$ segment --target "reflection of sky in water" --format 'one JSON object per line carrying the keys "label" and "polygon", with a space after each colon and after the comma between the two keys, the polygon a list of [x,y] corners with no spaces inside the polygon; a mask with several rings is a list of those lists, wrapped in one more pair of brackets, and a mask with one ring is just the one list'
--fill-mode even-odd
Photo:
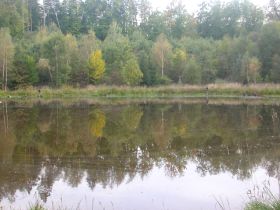
{"label": "reflection of sky in water", "polygon": [[[219,209],[216,199],[228,209],[228,201],[231,209],[241,209],[248,200],[247,191],[257,185],[261,187],[263,183],[269,181],[273,193],[277,194],[278,190],[278,183],[277,179],[269,177],[264,169],[260,168],[256,169],[251,178],[241,181],[228,172],[211,175],[202,176],[196,172],[196,165],[190,162],[185,173],[181,176],[172,177],[166,176],[164,169],[155,167],[143,178],[137,176],[131,181],[126,179],[119,185],[104,188],[98,183],[92,192],[86,180],[86,173],[79,186],[74,188],[69,186],[66,182],[61,179],[57,180],[53,185],[51,194],[48,198],[46,206],[51,209],[55,205],[66,207],[74,209],[78,206],[82,209],[113,209],[117,210],[126,209],[144,210],[169,209],[183,210],[188,209]],[[17,191],[14,203],[10,203],[7,199],[3,199],[1,205],[8,209],[10,206],[24,209],[34,202],[37,192],[37,186],[35,186],[30,193]]]}
{"label": "reflection of sky in water", "polygon": [[38,200],[45,203],[48,208],[53,209],[52,206],[85,209],[113,209],[117,210],[144,209],[158,210],[175,209],[220,209],[217,200],[228,209],[228,201],[232,210],[241,209],[248,200],[247,192],[256,185],[262,188],[265,181],[270,181],[270,188],[277,196],[279,191],[276,178],[279,171],[280,132],[280,106],[200,104],[137,104],[129,104],[101,106],[88,103],[75,103],[64,106],[62,103],[31,104],[28,108],[6,103],[8,112],[0,112],[0,145],[0,206],[24,209]]}

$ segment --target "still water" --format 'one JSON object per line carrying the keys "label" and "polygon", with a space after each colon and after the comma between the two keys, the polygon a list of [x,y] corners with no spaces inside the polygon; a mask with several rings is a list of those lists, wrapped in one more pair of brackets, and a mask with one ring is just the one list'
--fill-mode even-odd
{"label": "still water", "polygon": [[268,188],[275,196],[279,196],[280,166],[280,106],[271,104],[266,106],[261,103],[210,103],[186,101],[165,103],[157,102],[112,102],[98,103],[90,101],[67,102],[59,101],[11,102],[1,103],[0,118],[0,205],[3,209],[25,209],[38,202],[50,209],[66,208],[73,209],[155,210],[220,209],[242,209],[250,198],[260,196],[264,188]]}

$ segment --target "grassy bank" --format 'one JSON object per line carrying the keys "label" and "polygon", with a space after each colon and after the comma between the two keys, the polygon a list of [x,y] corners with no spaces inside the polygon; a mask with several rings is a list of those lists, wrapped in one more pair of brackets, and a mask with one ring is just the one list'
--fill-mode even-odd
{"label": "grassy bank", "polygon": [[[3,98],[20,97],[24,97],[37,98],[39,95],[43,98],[69,98],[73,97],[78,98],[109,97],[126,97],[130,98],[135,97],[149,98],[170,97],[203,97],[207,96],[207,92],[209,97],[245,97],[243,96],[252,97],[280,97],[280,85],[270,84],[260,84],[254,85],[244,86],[240,84],[231,83],[229,84],[213,84],[206,86],[196,86],[185,85],[179,86],[179,85],[151,87],[138,87],[116,86],[90,86],[86,88],[75,88],[67,86],[57,89],[53,89],[45,87],[40,89],[40,94],[38,88],[28,88],[5,92],[0,90],[0,97]],[[205,88],[208,87],[208,92]]]}
{"label": "grassy bank", "polygon": [[247,205],[245,209],[246,210],[280,210],[280,203],[279,201],[275,201],[275,202],[268,204],[261,202],[253,202]]}
{"label": "grassy bank", "polygon": [[[246,205],[245,209],[243,210],[280,210],[280,202],[270,203],[272,204],[266,204],[262,202],[257,202],[257,201]],[[48,210],[48,209],[39,204],[36,204],[32,206],[27,210]],[[55,208],[51,208],[54,210],[67,210],[67,208],[63,207],[59,207]],[[223,210],[228,209],[221,206],[220,209]],[[79,206],[73,209],[80,210]]]}

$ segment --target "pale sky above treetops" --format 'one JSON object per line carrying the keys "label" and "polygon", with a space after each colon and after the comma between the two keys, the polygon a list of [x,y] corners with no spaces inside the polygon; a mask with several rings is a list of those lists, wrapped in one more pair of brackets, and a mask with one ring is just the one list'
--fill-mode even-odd
{"label": "pale sky above treetops", "polygon": [[[181,0],[186,7],[187,11],[190,13],[194,13],[198,10],[199,6],[202,2],[214,2],[218,0]],[[172,0],[149,0],[151,3],[153,7],[153,9],[163,10],[169,5]],[[264,7],[268,5],[269,4],[269,0],[248,0],[251,2],[261,7]],[[222,2],[227,2],[232,0],[219,0]],[[39,2],[43,3],[43,0],[39,0]]]}
{"label": "pale sky above treetops", "polygon": [[[187,11],[191,13],[195,13],[198,9],[200,4],[203,2],[215,2],[215,0],[182,0],[183,3],[186,7]],[[171,0],[150,0],[154,9],[162,10],[164,9],[170,4]],[[251,0],[249,1],[261,7],[264,7],[268,5],[269,1],[270,0]],[[230,1],[232,0],[221,0],[221,2],[225,2]]]}

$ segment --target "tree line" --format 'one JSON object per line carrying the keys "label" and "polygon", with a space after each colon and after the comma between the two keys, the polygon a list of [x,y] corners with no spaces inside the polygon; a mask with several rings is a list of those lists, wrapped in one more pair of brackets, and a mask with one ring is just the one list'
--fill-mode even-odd
{"label": "tree line", "polygon": [[271,0],[266,10],[261,8],[246,0],[233,0],[229,2],[202,3],[198,11],[194,14],[189,14],[181,1],[173,0],[164,11],[153,10],[148,0],[45,0],[41,3],[37,0],[1,0],[0,5],[0,66],[2,73],[0,82],[3,90],[20,88],[30,86],[46,86],[59,87],[63,85],[70,85],[81,87],[91,84],[126,85],[141,85],[190,84],[205,84],[217,82],[239,82],[244,84],[262,82],[280,82],[280,3],[275,0]]}

